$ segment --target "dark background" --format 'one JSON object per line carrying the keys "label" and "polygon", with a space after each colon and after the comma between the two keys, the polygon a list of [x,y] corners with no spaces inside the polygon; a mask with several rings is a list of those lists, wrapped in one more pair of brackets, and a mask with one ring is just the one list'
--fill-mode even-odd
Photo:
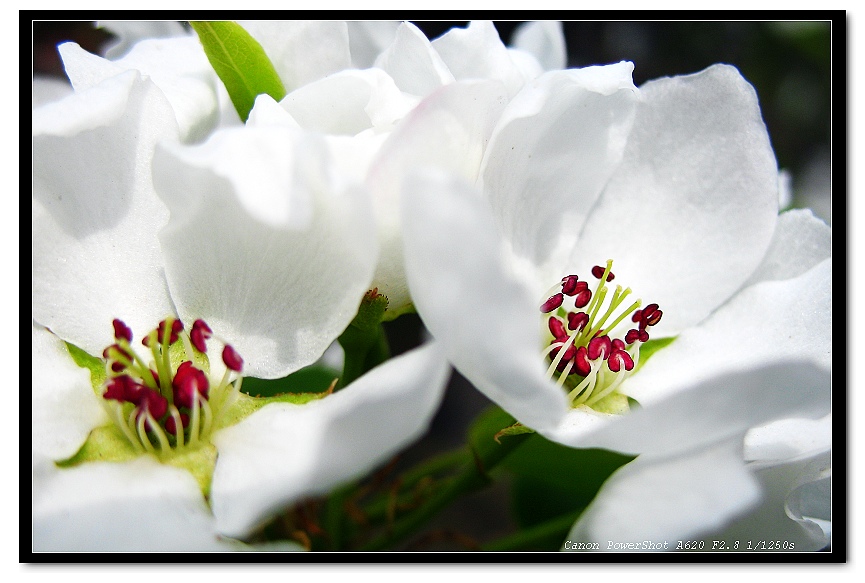
{"label": "dark background", "polygon": [[[793,207],[812,207],[825,221],[830,222],[830,118],[833,33],[843,36],[833,46],[843,46],[844,31],[833,30],[829,20],[804,22],[638,21],[570,21],[564,23],[569,68],[629,60],[635,64],[634,79],[636,86],[657,77],[694,73],[718,62],[733,64],[755,86],[780,168],[789,170],[793,178]],[[495,488],[462,499],[438,518],[432,532],[444,533],[435,544],[422,544],[422,550],[451,550],[466,545],[454,542],[453,533],[481,541],[506,534],[512,527],[508,509],[507,480],[498,480]],[[443,403],[426,437],[401,455],[402,465],[425,458],[430,454],[463,445],[467,426],[489,402],[458,374],[454,373]],[[94,27],[92,22],[33,22],[33,72],[64,77],[55,45],[71,39],[95,54],[111,39],[109,34]],[[395,355],[421,343],[424,329],[417,315],[407,315],[385,325]],[[454,26],[466,26],[469,22],[413,21],[431,40]],[[507,44],[519,21],[495,21],[503,41]]]}

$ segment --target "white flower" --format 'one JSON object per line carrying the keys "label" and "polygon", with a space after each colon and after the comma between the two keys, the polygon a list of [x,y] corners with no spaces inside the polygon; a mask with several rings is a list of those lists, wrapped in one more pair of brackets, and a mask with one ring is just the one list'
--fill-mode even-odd
{"label": "white flower", "polygon": [[[418,165],[441,167],[474,181],[477,176],[483,150],[502,107],[525,83],[544,72],[539,60],[551,67],[564,65],[564,44],[560,23],[532,23],[522,27],[517,49],[504,46],[491,22],[472,22],[466,29],[454,28],[432,42],[412,23],[243,21],[244,28],[261,43],[290,92],[278,105],[290,116],[290,121],[260,99],[249,121],[254,125],[286,124],[343,138],[342,143],[358,142],[350,147],[370,152],[369,166],[360,173],[374,202],[380,252],[372,286],[389,298],[388,318],[395,317],[412,306],[405,277],[398,201],[403,180]],[[356,70],[351,66],[372,67]]]}
{"label": "white flower", "polygon": [[[528,427],[557,442],[576,447],[599,447],[643,455],[611,477],[593,506],[581,518],[581,532],[589,541],[633,537],[686,537],[717,528],[756,501],[760,491],[742,463],[742,439],[748,429],[784,417],[818,417],[829,412],[828,372],[831,358],[831,264],[828,227],[805,211],[778,216],[777,168],[753,90],[732,67],[714,66],[696,75],[653,81],[636,91],[630,80],[630,66],[620,65],[547,73],[529,84],[507,105],[489,139],[475,188],[441,173],[419,175],[404,188],[403,217],[407,271],[415,306],[432,334],[445,345],[450,360],[474,385]],[[640,364],[639,349],[643,334],[676,339]],[[565,354],[573,342],[582,347],[601,333],[623,343],[596,346],[596,355]],[[605,301],[581,306],[575,275]],[[565,310],[598,309],[572,320],[553,305],[568,300]],[[626,396],[635,398],[642,407],[628,415]],[[616,280],[603,286],[600,280],[612,269]],[[607,312],[612,296],[620,304]]]}
{"label": "white flower", "polygon": [[[158,429],[143,438],[147,406],[137,404],[127,419],[112,416],[124,401],[102,397],[106,387],[93,388],[71,364],[59,337],[97,356],[121,338],[111,321],[120,317],[139,339],[166,317],[181,317],[188,326],[202,318],[245,359],[244,373],[267,378],[281,377],[317,360],[351,321],[369,285],[377,258],[373,217],[368,198],[345,164],[334,164],[335,151],[315,135],[288,127],[226,129],[197,146],[182,146],[209,134],[219,117],[212,76],[199,67],[200,47],[176,52],[194,38],[152,40],[136,45],[118,66],[66,44],[62,50],[76,93],[33,111],[33,267],[34,371],[47,371],[34,382],[34,548],[38,550],[179,550],[224,548],[213,536],[245,537],[270,516],[303,496],[319,494],[376,466],[422,432],[439,402],[447,368],[433,345],[387,362],[337,393],[303,405],[276,403],[240,410],[211,396],[214,420],[210,426],[202,409],[201,447],[158,444],[172,432],[168,425],[184,414],[171,408]],[[125,461],[54,465],[76,453],[87,437],[127,431],[127,448],[158,451]],[[219,383],[221,362],[210,353],[210,390],[231,395],[230,373]],[[148,364],[142,363],[177,380],[178,363]],[[215,469],[200,460],[219,452]],[[202,497],[212,470],[208,509]],[[176,463],[186,451],[193,460]],[[116,361],[117,348],[104,354]]]}

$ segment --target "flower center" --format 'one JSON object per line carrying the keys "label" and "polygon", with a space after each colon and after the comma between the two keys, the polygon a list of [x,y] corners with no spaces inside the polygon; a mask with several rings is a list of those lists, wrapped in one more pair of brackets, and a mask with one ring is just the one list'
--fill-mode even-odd
{"label": "flower center", "polygon": [[[542,357],[551,361],[546,375],[551,379],[558,374],[557,384],[569,389],[568,398],[572,407],[594,406],[602,399],[614,393],[626,378],[635,372],[639,359],[640,345],[649,340],[648,328],[658,323],[663,315],[657,304],[651,304],[641,309],[642,302],[639,298],[621,309],[632,290],[617,285],[610,298],[608,285],[615,277],[611,270],[613,261],[608,259],[605,267],[595,266],[590,272],[597,281],[593,292],[587,281],[581,281],[577,275],[567,275],[547,293],[549,297],[540,307],[548,332]],[[635,326],[627,331],[623,338],[611,338],[610,334],[629,314]],[[564,304],[573,303],[573,312]]]}
{"label": "flower center", "polygon": [[196,320],[188,334],[180,320],[170,317],[159,323],[158,327],[142,339],[142,343],[149,351],[144,358],[132,348],[132,331],[118,318],[113,321],[116,343],[106,348],[102,355],[106,360],[107,376],[103,397],[113,421],[138,451],[160,454],[192,447],[207,441],[225,411],[235,399],[242,382],[241,372],[243,360],[230,345],[225,344],[221,357],[227,368],[222,378],[216,383],[196,362],[206,367],[207,340],[214,334],[203,320]]}

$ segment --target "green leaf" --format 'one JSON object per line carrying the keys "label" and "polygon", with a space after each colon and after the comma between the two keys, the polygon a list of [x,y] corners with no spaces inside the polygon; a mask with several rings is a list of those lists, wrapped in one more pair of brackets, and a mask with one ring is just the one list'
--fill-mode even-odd
{"label": "green leaf", "polygon": [[198,35],[206,55],[214,70],[223,82],[242,121],[246,121],[258,95],[266,94],[279,102],[286,94],[286,90],[273,65],[260,44],[237,23],[222,21],[189,22]]}
{"label": "green leaf", "polygon": [[253,377],[244,377],[242,385],[242,392],[254,397],[271,397],[289,393],[319,393],[326,392],[334,380],[340,375],[328,367],[317,365],[313,365],[304,368],[282,379],[261,379]]}
{"label": "green leaf", "polygon": [[534,430],[523,425],[518,422],[514,424],[501,430],[494,435],[494,440],[499,443],[501,443],[501,437],[518,435],[523,434],[530,433],[534,433]]}

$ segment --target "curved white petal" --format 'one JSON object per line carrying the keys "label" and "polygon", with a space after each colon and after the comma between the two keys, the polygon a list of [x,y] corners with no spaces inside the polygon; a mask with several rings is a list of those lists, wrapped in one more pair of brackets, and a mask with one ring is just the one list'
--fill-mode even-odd
{"label": "curved white petal", "polygon": [[608,423],[587,435],[578,424],[565,423],[555,432],[539,431],[552,440],[576,447],[598,447],[623,452],[662,455],[708,447],[737,435],[743,435],[750,429],[785,417],[820,418],[830,411],[830,384],[828,372],[815,362],[793,360],[759,366],[745,365],[703,381],[694,381],[688,388],[664,399],[639,408]]}
{"label": "curved white petal", "polygon": [[74,363],[64,343],[54,335],[40,326],[32,324],[32,449],[35,455],[44,456],[53,460],[64,460],[75,454],[84,442],[92,429],[109,421],[92,388],[89,371],[79,367]]}
{"label": "curved white petal", "polygon": [[481,391],[527,426],[537,429],[556,426],[566,412],[565,393],[545,377],[540,345],[538,300],[523,282],[510,272],[504,250],[484,201],[466,184],[441,174],[426,174],[409,181],[403,203],[406,271],[414,303],[427,328],[446,350],[449,361]]}
{"label": "curved white petal", "polygon": [[162,464],[147,455],[129,462],[119,463],[87,463],[73,468],[59,469],[49,462],[34,464],[33,505],[33,551],[40,552],[175,552],[240,550],[237,543],[220,540],[214,528],[214,522],[196,482],[187,471]]}
{"label": "curved white petal", "polygon": [[423,32],[411,23],[405,22],[400,24],[393,41],[376,59],[375,65],[389,74],[401,90],[419,96],[424,96],[441,86],[454,81],[454,77]]}
{"label": "curved white petal", "polygon": [[397,126],[387,139],[372,162],[366,184],[374,199],[381,253],[373,283],[389,300],[389,309],[398,310],[411,302],[405,278],[402,253],[402,240],[404,229],[400,228],[399,208],[401,192],[413,197],[411,189],[405,189],[405,177],[420,168],[436,168],[473,182],[477,177],[484,149],[505,101],[504,89],[500,83],[492,81],[454,83],[443,87],[430,95]]}
{"label": "curved white petal", "polygon": [[746,288],[717,310],[704,322],[683,332],[673,343],[654,354],[639,371],[622,384],[622,391],[644,404],[648,404],[711,376],[752,365],[796,359],[813,360],[828,370],[831,366],[832,344],[832,308],[831,259],[826,259],[810,270],[792,279],[762,282]]}
{"label": "curved white petal", "polygon": [[817,420],[797,418],[779,420],[750,430],[745,436],[744,460],[760,464],[769,464],[806,456],[831,449],[832,415],[830,414]]}
{"label": "curved white petal", "polygon": [[237,21],[243,28],[260,43],[273,64],[287,91],[291,91],[306,84],[351,66],[348,29],[344,21],[280,21],[258,20],[256,21]]}
{"label": "curved white petal", "polygon": [[168,211],[155,195],[151,180],[151,160],[156,142],[179,139],[173,112],[160,89],[132,71],[108,79],[94,87],[33,111],[33,175],[32,230],[33,318],[62,338],[97,356],[113,341],[112,318],[121,318],[134,329],[147,329],[173,311],[163,273],[157,230],[167,221]]}
{"label": "curved white petal", "polygon": [[511,47],[527,52],[536,58],[544,70],[564,69],[567,64],[567,55],[562,23],[557,21],[536,21],[520,24],[514,32]]}
{"label": "curved white petal", "polygon": [[274,513],[305,496],[322,494],[341,483],[358,476],[382,463],[425,431],[441,399],[449,370],[438,346],[431,344],[390,360],[369,372],[341,391],[305,405],[269,404],[237,425],[219,431],[214,437],[219,456],[212,487],[212,505],[220,532],[235,536],[244,536]]}
{"label": "curved white petal", "polygon": [[645,100],[639,108],[622,162],[592,212],[572,254],[574,273],[587,273],[592,266],[613,258],[615,275],[647,303],[658,302],[665,314],[655,333],[668,336],[700,321],[733,294],[760,264],[771,239],[778,213],[777,167],[753,88],[731,66],[717,65],[695,75],[657,80],[640,87]]}
{"label": "curved white petal", "polygon": [[372,67],[376,59],[392,42],[401,22],[395,21],[347,21],[352,67],[362,69]]}
{"label": "curved white petal", "polygon": [[219,113],[216,86],[217,79],[197,37],[193,36],[147,39],[137,43],[123,58],[112,61],[88,53],[74,43],[65,43],[59,47],[66,71],[77,92],[89,88],[110,77],[131,70],[149,78],[164,93],[174,112],[183,140],[192,142],[202,139],[217,125]]}
{"label": "curved white petal", "polygon": [[391,128],[395,122],[405,116],[418,101],[414,98],[404,95],[386,73],[376,68],[362,71],[352,70],[342,71],[303,86],[287,95],[279,104],[304,128],[330,134],[352,136],[371,128],[381,131]]}
{"label": "curved white petal", "polygon": [[[734,438],[708,448],[673,457],[640,456],[614,473],[604,484],[594,500],[578,519],[568,535],[570,541],[600,543],[600,550],[621,550],[642,551],[675,550],[678,542],[721,527],[732,517],[758,503],[761,489],[741,461],[741,441]],[[616,543],[634,543],[635,548],[615,547]],[[659,546],[653,548],[644,548],[644,540]]]}
{"label": "curved white petal", "polygon": [[483,79],[495,79],[503,82],[510,97],[517,93],[525,81],[521,72],[511,58],[508,50],[502,42],[494,25],[489,21],[472,21],[467,28],[452,28],[443,35],[432,41],[432,46],[438,53],[456,80]]}
{"label": "curved white petal", "polygon": [[172,297],[183,320],[205,319],[213,330],[236,348],[246,362],[244,374],[267,378],[278,378],[315,361],[351,321],[370,282],[377,255],[374,222],[367,195],[334,168],[325,144],[284,127],[258,127],[220,131],[202,146],[159,149],[154,160],[154,180],[160,195],[171,210],[171,220],[160,235]]}
{"label": "curved white petal", "polygon": [[814,216],[810,209],[793,209],[779,215],[772,241],[761,263],[743,287],[763,281],[790,279],[799,276],[831,256],[831,228],[820,219]]}
{"label": "curved white petal", "polygon": [[[726,543],[720,550],[761,551],[815,552],[823,548],[829,543],[828,537],[813,518],[822,518],[811,513],[817,512],[829,519],[828,509],[831,498],[829,489],[831,473],[828,450],[820,453],[792,460],[760,469],[754,472],[763,492],[763,498],[757,507],[711,535],[708,540],[721,540]],[[825,509],[822,513],[818,507]],[[737,550],[735,542],[739,541]]]}
{"label": "curved white petal", "polygon": [[[538,266],[551,259],[564,271],[562,257],[567,257],[592,206],[621,159],[634,116],[638,93],[631,80],[632,64],[623,62],[615,65],[550,72],[528,84],[506,107],[493,133],[481,167],[484,194],[489,199],[499,227],[518,254]],[[568,272],[552,273],[553,280],[542,284],[545,290]]]}

